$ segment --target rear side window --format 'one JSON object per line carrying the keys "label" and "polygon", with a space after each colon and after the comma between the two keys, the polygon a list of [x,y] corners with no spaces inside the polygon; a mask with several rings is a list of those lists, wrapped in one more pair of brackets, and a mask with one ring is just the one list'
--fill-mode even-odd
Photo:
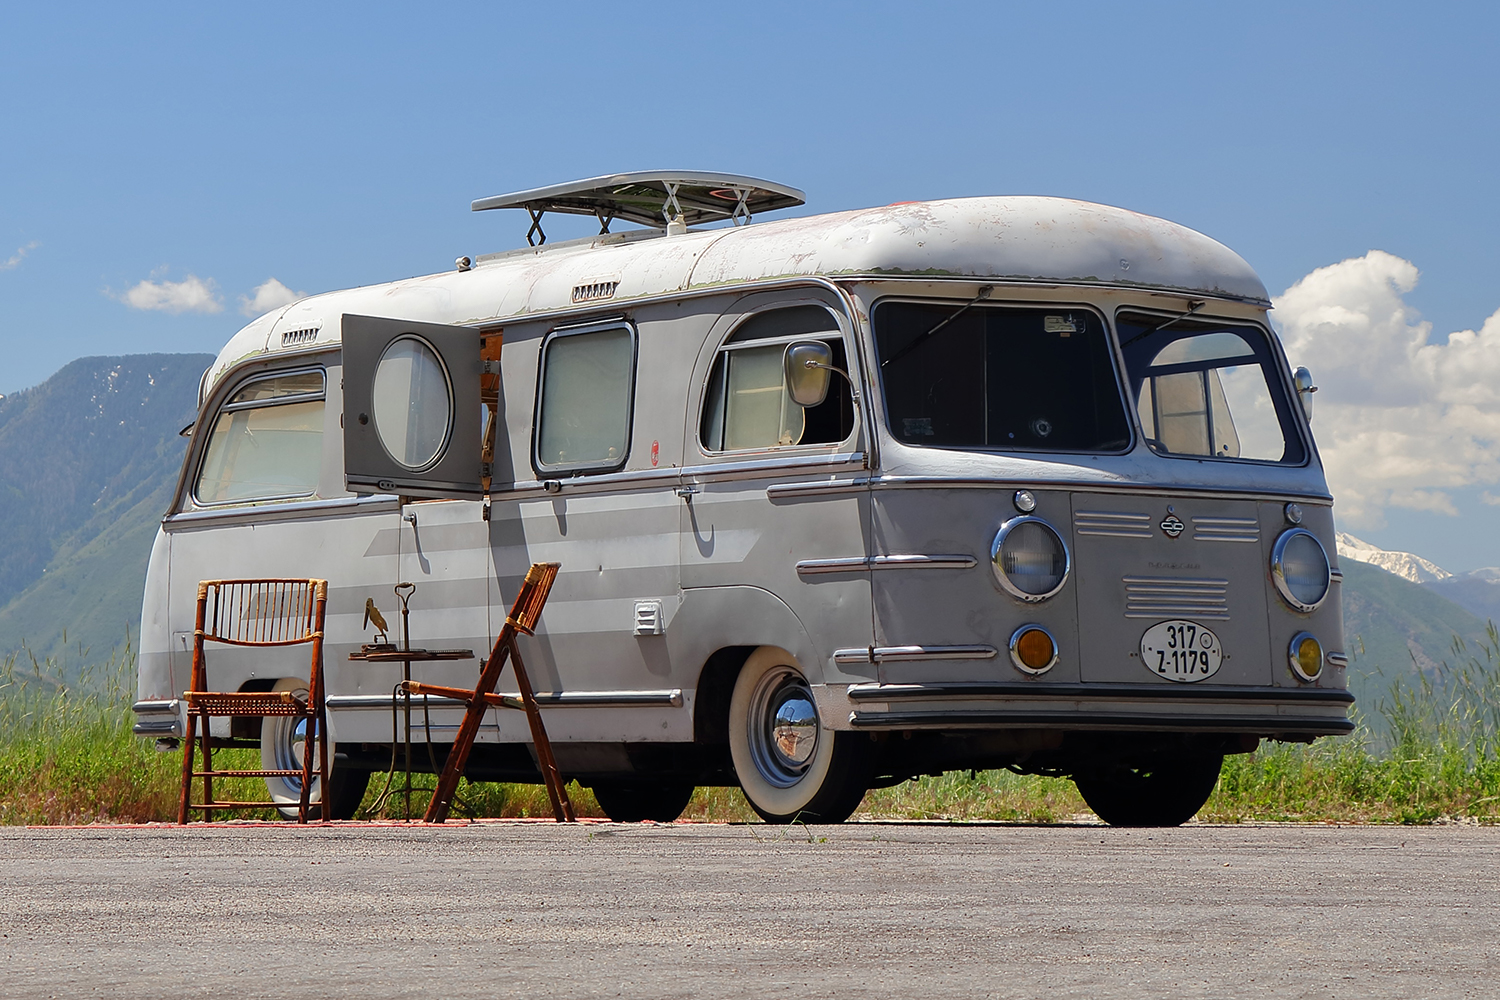
{"label": "rear side window", "polygon": [[1159,454],[1171,456],[1299,463],[1306,457],[1268,339],[1259,328],[1124,313],[1116,319],[1137,412],[1149,446]]}
{"label": "rear side window", "polygon": [[1087,309],[972,306],[950,302],[883,302],[875,308],[873,322],[889,429],[895,438],[907,444],[979,450],[1070,452],[1118,452],[1129,447],[1131,434],[1111,356],[1110,342],[1101,316]]}
{"label": "rear side window", "polygon": [[622,466],[628,454],[632,413],[635,348],[634,329],[625,325],[554,334],[543,345],[536,426],[535,463],[538,471],[553,473],[611,470]]}
{"label": "rear side window", "polygon": [[316,492],[321,468],[325,394],[323,370],[309,370],[255,379],[236,391],[219,413],[209,437],[195,489],[195,497],[202,505],[310,496]]}
{"label": "rear side window", "polygon": [[715,452],[840,443],[853,432],[853,409],[847,382],[837,374],[831,378],[827,397],[821,405],[804,409],[793,402],[786,390],[783,359],[788,344],[801,340],[820,340],[831,347],[833,367],[848,371],[843,340],[836,318],[825,308],[810,305],[786,307],[755,314],[738,325],[716,357],[706,389],[699,437],[706,451]]}

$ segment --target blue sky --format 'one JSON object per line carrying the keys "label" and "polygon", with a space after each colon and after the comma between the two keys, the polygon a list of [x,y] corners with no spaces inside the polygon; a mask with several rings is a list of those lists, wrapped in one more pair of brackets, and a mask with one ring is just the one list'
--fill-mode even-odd
{"label": "blue sky", "polygon": [[[774,178],[808,191],[807,213],[942,196],[1045,193],[1122,205],[1199,228],[1242,253],[1277,295],[1316,269],[1380,250],[1415,265],[1421,279],[1401,297],[1437,338],[1482,325],[1500,306],[1500,193],[1495,180],[1500,151],[1500,16],[1492,5],[1288,4],[760,4],[746,5],[257,5],[5,6],[0,18],[0,328],[6,352],[0,392],[30,386],[78,355],[215,349],[244,322],[239,303],[270,278],[309,293],[447,268],[455,258],[520,244],[524,221],[514,213],[469,213],[471,198],[595,174],[660,166],[720,169]],[[1499,488],[1483,469],[1447,483],[1451,512],[1391,496],[1358,533],[1385,547],[1409,547],[1457,569],[1500,562],[1500,506],[1481,499]],[[196,276],[223,306],[218,312],[133,309],[125,295],[142,281],[181,282]]]}

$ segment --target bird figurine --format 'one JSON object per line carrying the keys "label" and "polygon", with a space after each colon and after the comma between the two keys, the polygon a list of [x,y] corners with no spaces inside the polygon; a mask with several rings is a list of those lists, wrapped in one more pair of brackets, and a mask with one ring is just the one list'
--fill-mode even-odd
{"label": "bird figurine", "polygon": [[363,628],[367,628],[373,623],[377,632],[377,641],[383,644],[388,642],[387,632],[389,626],[372,598],[367,598],[365,606]]}

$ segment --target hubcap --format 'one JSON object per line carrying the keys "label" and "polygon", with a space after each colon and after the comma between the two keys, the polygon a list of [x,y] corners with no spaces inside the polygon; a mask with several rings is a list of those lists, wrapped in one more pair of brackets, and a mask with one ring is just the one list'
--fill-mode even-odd
{"label": "hubcap", "polygon": [[750,708],[749,731],[752,753],[757,769],[766,780],[777,787],[790,787],[801,779],[816,751],[819,727],[817,713],[810,690],[805,680],[788,666],[766,674],[758,686]]}
{"label": "hubcap", "polygon": [[[303,765],[308,729],[308,719],[297,719],[294,724],[290,718],[280,718],[273,746],[276,769],[300,770]],[[300,773],[281,778],[291,789],[300,793],[301,785]],[[314,782],[318,777],[320,761],[315,757],[313,762]]]}

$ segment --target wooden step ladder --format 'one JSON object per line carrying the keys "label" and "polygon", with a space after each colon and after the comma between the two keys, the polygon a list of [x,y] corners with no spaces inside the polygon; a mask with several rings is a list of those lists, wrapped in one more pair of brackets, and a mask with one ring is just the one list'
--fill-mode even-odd
{"label": "wooden step ladder", "polygon": [[[429,823],[445,822],[482,720],[490,707],[512,708],[526,711],[538,762],[557,823],[577,821],[558,769],[516,638],[518,634],[534,635],[536,624],[561,564],[557,563],[531,564],[512,608],[473,691],[457,688],[407,681],[401,686],[410,693],[446,697],[466,702],[467,710],[423,820]],[[520,698],[511,698],[494,693],[506,660],[513,662]]]}

